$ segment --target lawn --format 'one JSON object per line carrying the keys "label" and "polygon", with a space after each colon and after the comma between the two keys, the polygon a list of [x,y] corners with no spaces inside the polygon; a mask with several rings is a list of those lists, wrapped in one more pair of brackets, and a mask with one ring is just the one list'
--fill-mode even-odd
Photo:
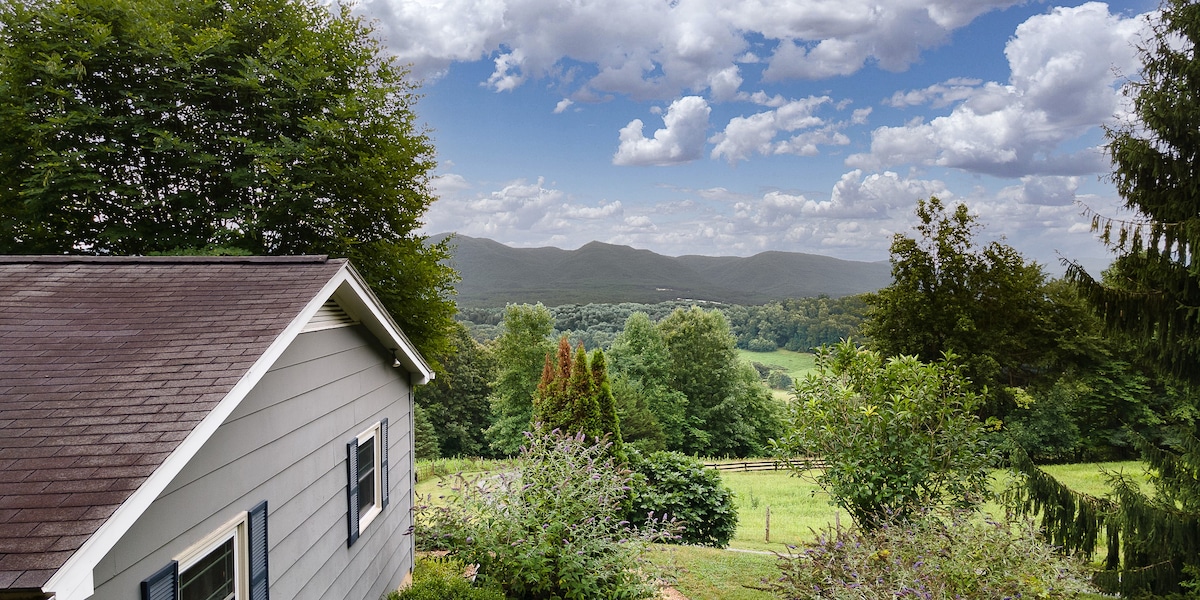
{"label": "lawn", "polygon": [[647,557],[656,566],[669,576],[667,583],[690,600],[770,600],[775,597],[767,592],[755,589],[764,578],[771,578],[777,575],[776,559],[773,554],[738,552],[705,547],[657,545]]}
{"label": "lawn", "polygon": [[[787,471],[760,471],[756,472],[722,472],[722,480],[735,491],[739,520],[738,528],[730,547],[786,553],[788,544],[793,545],[813,538],[813,531],[841,519],[845,524],[850,522],[848,514],[829,503],[829,496],[818,488],[810,479],[793,476]],[[767,510],[771,514],[769,542],[767,536]]]}
{"label": "lawn", "polygon": [[[829,504],[829,498],[808,479],[793,476],[787,471],[731,472],[722,472],[722,480],[735,491],[740,524],[728,550],[695,547],[657,546],[649,557],[650,561],[670,575],[677,590],[691,600],[725,599],[740,600],[765,600],[772,597],[765,592],[756,590],[763,578],[775,576],[775,552],[786,553],[788,544],[796,545],[813,538],[814,532],[840,519],[845,525],[851,521],[846,513]],[[1142,475],[1142,462],[1119,462],[1045,466],[1045,470],[1073,489],[1096,496],[1103,496],[1107,489],[1105,471]],[[435,476],[422,479],[416,488],[420,494],[436,494],[438,490]],[[998,469],[995,473],[995,489],[1002,489],[1007,481],[1008,471]],[[455,465],[473,470],[488,463],[468,462]],[[999,516],[1003,510],[993,503],[985,509]],[[767,541],[766,518],[768,506],[770,510],[770,539]]]}

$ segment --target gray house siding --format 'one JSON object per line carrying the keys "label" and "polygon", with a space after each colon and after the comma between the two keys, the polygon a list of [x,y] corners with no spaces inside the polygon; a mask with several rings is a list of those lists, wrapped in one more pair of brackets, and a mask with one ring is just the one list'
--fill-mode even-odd
{"label": "gray house siding", "polygon": [[[411,539],[405,535],[411,524],[412,439],[411,432],[412,395],[406,370],[391,367],[393,359],[362,326],[330,329],[300,335],[219,429],[94,570],[97,599],[137,597],[139,583],[192,544],[262,500],[268,501],[269,571],[272,598],[296,600],[330,598],[373,600],[399,585],[412,566]],[[346,442],[385,417],[389,420],[389,504],[352,546],[347,548]]]}

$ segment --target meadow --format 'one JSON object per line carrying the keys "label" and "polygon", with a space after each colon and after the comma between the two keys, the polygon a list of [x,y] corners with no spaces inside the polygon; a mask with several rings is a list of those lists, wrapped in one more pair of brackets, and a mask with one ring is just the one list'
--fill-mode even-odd
{"label": "meadow", "polygon": [[[806,477],[796,477],[787,471],[725,472],[721,478],[736,494],[739,525],[728,549],[681,546],[656,546],[648,559],[670,577],[673,587],[690,600],[769,600],[773,596],[758,589],[763,579],[776,575],[776,554],[787,554],[789,545],[798,545],[814,538],[815,532],[840,520],[844,524],[851,523],[848,515],[830,504],[828,496]],[[1121,472],[1134,475],[1144,473],[1140,462],[1118,462],[1044,466],[1045,470],[1075,491],[1103,497],[1108,489],[1106,472]],[[479,472],[505,467],[503,461],[451,460],[418,462],[419,481],[416,492],[423,495],[438,494],[437,482],[444,474]],[[1001,491],[1009,482],[1009,471],[998,469],[993,474],[993,490]],[[997,518],[1003,515],[1002,507],[992,502],[983,509]],[[770,511],[770,532],[768,540],[766,525],[768,507]]]}
{"label": "meadow", "polygon": [[806,374],[815,370],[815,355],[810,353],[796,352],[784,349],[777,349],[771,352],[755,352],[738,348],[738,356],[744,361],[752,363],[756,362],[783,370],[794,379],[802,378]]}

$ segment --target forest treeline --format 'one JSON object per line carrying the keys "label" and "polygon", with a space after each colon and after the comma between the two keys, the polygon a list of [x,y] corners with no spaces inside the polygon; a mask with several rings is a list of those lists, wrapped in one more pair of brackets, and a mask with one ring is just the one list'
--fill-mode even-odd
{"label": "forest treeline", "polygon": [[[582,342],[588,350],[608,348],[625,327],[626,320],[636,312],[644,313],[653,321],[659,321],[678,309],[687,309],[696,306],[720,311],[726,318],[738,348],[761,352],[769,352],[779,348],[803,353],[844,339],[860,337],[860,325],[867,315],[867,306],[862,295],[833,298],[826,296],[790,299],[754,306],[678,300],[652,304],[634,303],[569,305],[546,307],[553,319],[555,333],[568,335],[573,342]],[[461,308],[456,318],[477,342],[485,343],[499,337],[506,307]]]}

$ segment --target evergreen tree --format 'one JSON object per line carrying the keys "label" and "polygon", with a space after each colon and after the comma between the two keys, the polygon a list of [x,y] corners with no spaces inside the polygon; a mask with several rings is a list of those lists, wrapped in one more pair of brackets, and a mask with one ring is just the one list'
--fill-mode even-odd
{"label": "evergreen tree", "polygon": [[600,433],[609,435],[617,452],[621,452],[623,441],[618,413],[608,376],[608,371],[605,356],[602,350],[597,349],[592,352],[590,362],[591,376],[600,419],[599,428]]}
{"label": "evergreen tree", "polygon": [[547,431],[557,428],[572,421],[570,395],[568,388],[571,377],[572,350],[568,338],[564,335],[559,340],[556,354],[547,353],[541,376],[533,400],[533,413],[531,424],[543,426]]}
{"label": "evergreen tree", "polygon": [[[1108,277],[1098,282],[1075,263],[1067,270],[1111,328],[1137,342],[1158,368],[1194,383],[1200,382],[1200,220],[1200,47],[1200,5],[1191,0],[1164,0],[1159,17],[1153,19],[1153,36],[1139,49],[1143,65],[1141,78],[1126,85],[1136,119],[1109,130],[1109,148],[1114,166],[1113,179],[1126,207],[1140,215],[1135,220],[1119,222],[1096,214],[1092,223],[1118,255]],[[1194,589],[1200,564],[1200,446],[1194,422],[1180,427],[1179,443],[1144,447],[1156,493],[1148,498],[1132,480],[1120,479],[1116,489],[1118,506],[1110,511],[1071,492],[1026,464],[1030,479],[1024,505],[1033,509],[1045,502],[1044,523],[1048,530],[1061,532],[1065,539],[1092,541],[1103,526],[1108,530],[1110,568],[1116,568],[1115,557],[1120,556],[1120,567],[1109,579],[1125,595],[1176,593],[1184,582]]]}
{"label": "evergreen tree", "polygon": [[428,418],[427,413],[420,404],[414,404],[413,419],[414,441],[414,452],[417,460],[424,460],[440,458],[439,442],[436,430]]}
{"label": "evergreen tree", "polygon": [[590,361],[581,342],[573,353],[567,337],[563,336],[554,355],[547,354],[542,376],[535,395],[532,424],[548,431],[556,429],[568,435],[581,433],[591,440],[597,440],[607,434],[618,457],[622,443],[603,353],[597,349]]}
{"label": "evergreen tree", "polygon": [[570,421],[564,424],[564,431],[568,433],[582,433],[592,440],[598,439],[601,434],[601,425],[600,408],[597,400],[587,354],[581,342],[576,350],[572,364],[567,387],[570,406]]}
{"label": "evergreen tree", "polygon": [[1135,221],[1117,221],[1095,214],[1092,225],[1103,232],[1105,241],[1118,253],[1111,278],[1100,284],[1077,265],[1070,265],[1069,275],[1078,280],[1110,325],[1141,343],[1163,369],[1200,383],[1200,274],[1195,267],[1200,263],[1200,160],[1200,61],[1195,44],[1200,43],[1200,6],[1187,0],[1167,0],[1162,7],[1162,17],[1154,24],[1154,37],[1140,50],[1143,63],[1142,79],[1130,82],[1125,90],[1132,98],[1136,120],[1109,130],[1109,147],[1114,165],[1113,179],[1126,207],[1140,215]]}

